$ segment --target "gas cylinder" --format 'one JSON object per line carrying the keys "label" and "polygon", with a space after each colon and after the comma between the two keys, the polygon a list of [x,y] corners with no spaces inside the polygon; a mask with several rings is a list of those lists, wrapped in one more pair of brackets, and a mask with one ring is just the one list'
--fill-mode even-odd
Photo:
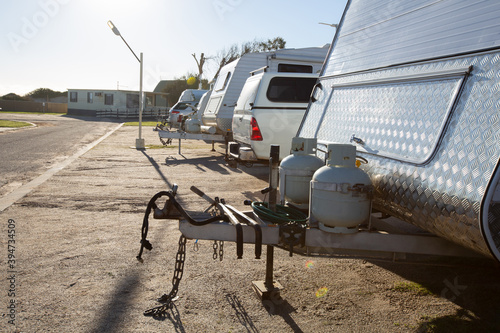
{"label": "gas cylinder", "polygon": [[327,148],[328,152],[326,165],[318,169],[314,174],[310,183],[311,190],[310,211],[310,220],[317,220],[319,223],[319,228],[324,231],[339,233],[353,233],[358,231],[358,225],[369,221],[371,213],[371,200],[373,188],[370,178],[364,171],[356,167],[356,147],[349,144],[329,144]]}
{"label": "gas cylinder", "polygon": [[308,209],[309,193],[310,182],[315,171],[324,165],[323,161],[319,157],[315,156],[315,150],[318,139],[312,138],[305,138],[295,137],[292,139],[291,152],[292,154],[284,158],[281,163],[279,168],[280,176],[280,193],[282,203],[288,202],[300,208]]}
{"label": "gas cylinder", "polygon": [[189,117],[185,122],[185,131],[191,133],[200,133],[200,127],[201,123],[199,119],[195,117]]}

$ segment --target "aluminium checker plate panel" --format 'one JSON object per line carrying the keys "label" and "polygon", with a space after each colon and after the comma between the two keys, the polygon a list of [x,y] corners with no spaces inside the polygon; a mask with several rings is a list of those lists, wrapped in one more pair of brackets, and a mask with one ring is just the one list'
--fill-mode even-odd
{"label": "aluminium checker plate panel", "polygon": [[322,88],[314,91],[317,102],[311,103],[299,131],[299,137],[316,137],[320,143],[349,143],[352,135],[364,140],[364,145],[357,144],[359,154],[368,159],[369,163],[362,168],[370,175],[375,187],[374,207],[435,234],[486,255],[500,259],[500,205],[486,199],[489,192],[494,191],[498,180],[495,176],[500,155],[500,53],[488,52],[352,74],[319,78]]}

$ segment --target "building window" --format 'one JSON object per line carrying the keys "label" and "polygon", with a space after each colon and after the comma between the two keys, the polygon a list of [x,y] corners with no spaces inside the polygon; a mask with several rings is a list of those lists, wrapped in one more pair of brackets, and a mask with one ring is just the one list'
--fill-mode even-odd
{"label": "building window", "polygon": [[76,92],[70,92],[70,102],[77,102],[78,100],[78,93]]}
{"label": "building window", "polygon": [[137,108],[139,108],[139,94],[127,94],[126,97],[126,105],[128,109]]}
{"label": "building window", "polygon": [[87,95],[87,102],[89,103],[93,103],[93,94],[92,92],[88,92]]}
{"label": "building window", "polygon": [[113,105],[113,94],[105,94],[105,105]]}

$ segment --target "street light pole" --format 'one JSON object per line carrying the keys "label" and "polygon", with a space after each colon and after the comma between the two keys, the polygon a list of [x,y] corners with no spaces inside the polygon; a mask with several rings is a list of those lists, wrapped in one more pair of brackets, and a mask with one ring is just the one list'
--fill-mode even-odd
{"label": "street light pole", "polygon": [[142,124],[143,104],[144,104],[143,97],[143,54],[141,51],[140,56],[140,85],[139,106],[139,130],[138,139],[136,139],[136,149],[144,149],[145,147],[145,143],[143,138],[142,137]]}
{"label": "street light pole", "polygon": [[145,149],[145,143],[142,137],[142,124],[143,102],[143,52],[140,53],[140,58],[138,57],[120,33],[114,24],[109,20],[107,23],[115,35],[120,36],[129,49],[133,54],[140,64],[140,81],[139,104],[139,132],[138,137],[136,140],[136,144],[135,149]]}

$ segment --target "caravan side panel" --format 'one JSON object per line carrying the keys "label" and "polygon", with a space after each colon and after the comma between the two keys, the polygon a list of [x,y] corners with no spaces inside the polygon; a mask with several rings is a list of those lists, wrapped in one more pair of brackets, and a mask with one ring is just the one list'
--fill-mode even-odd
{"label": "caravan side panel", "polygon": [[349,143],[353,136],[363,141],[357,145],[358,153],[370,161],[364,168],[369,174],[376,189],[374,203],[376,208],[478,252],[500,259],[500,195],[495,191],[500,177],[498,170],[500,154],[500,39],[494,39],[500,29],[500,2],[490,1],[443,0],[439,1],[379,1],[351,0],[348,5],[320,80],[320,86],[313,92],[317,102],[310,103],[299,133],[302,137],[315,137],[323,144],[334,142]]}
{"label": "caravan side panel", "polygon": [[215,126],[224,133],[231,131],[232,118],[234,109],[240,93],[246,80],[250,76],[250,72],[265,65],[266,61],[266,53],[252,53],[247,54],[225,66],[221,70],[214,85],[212,93],[203,116],[203,124],[210,126]]}
{"label": "caravan side panel", "polygon": [[242,89],[248,77],[250,77],[250,72],[264,66],[266,61],[267,53],[250,53],[242,56],[239,60],[229,84],[221,101],[217,116],[217,124],[219,128],[231,131],[233,112]]}
{"label": "caravan side panel", "polygon": [[355,72],[427,59],[433,59],[493,48],[500,42],[499,33],[500,23],[498,19],[498,1],[492,0],[418,0],[412,1],[400,0],[384,1],[362,0],[353,0],[348,3],[344,19],[333,43],[333,52],[329,55],[323,75],[336,75]]}

